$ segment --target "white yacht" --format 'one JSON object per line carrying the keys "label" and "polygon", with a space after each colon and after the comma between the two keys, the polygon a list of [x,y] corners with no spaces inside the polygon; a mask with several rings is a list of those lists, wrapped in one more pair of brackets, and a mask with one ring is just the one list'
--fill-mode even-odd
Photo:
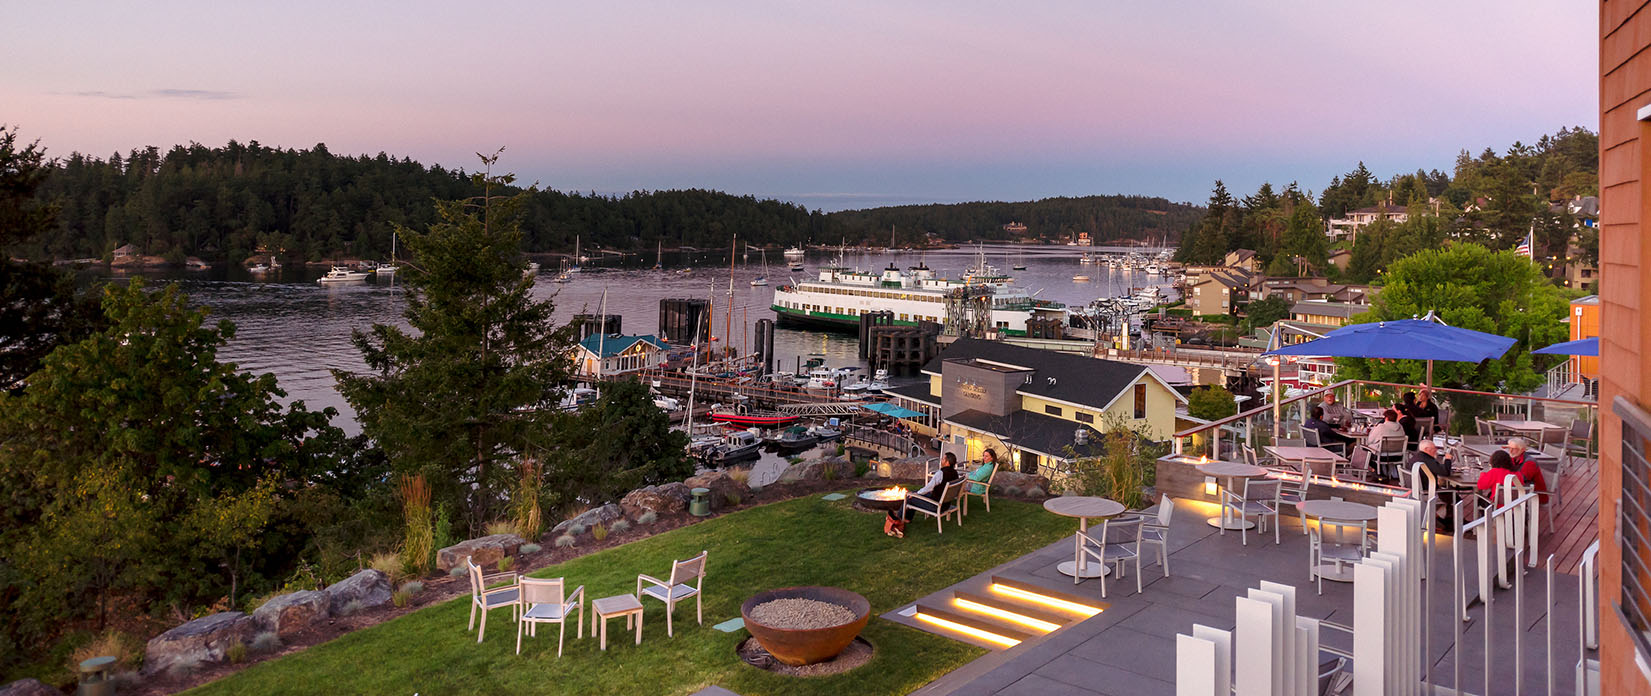
{"label": "white yacht", "polygon": [[365,280],[369,274],[361,271],[353,271],[345,267],[339,266],[333,266],[327,274],[317,280],[322,284],[361,281]]}
{"label": "white yacht", "polygon": [[923,263],[903,271],[891,264],[879,273],[863,272],[834,265],[821,268],[816,279],[780,286],[775,291],[772,307],[781,325],[800,325],[843,330],[857,329],[860,315],[870,312],[888,311],[894,314],[896,325],[914,325],[922,321],[942,323],[946,316],[946,297],[967,288],[983,290],[989,295],[992,328],[1007,335],[1025,335],[1027,320],[1036,317],[1065,318],[1065,305],[1035,298],[985,261],[982,254],[975,266],[967,271],[962,279],[940,278]]}

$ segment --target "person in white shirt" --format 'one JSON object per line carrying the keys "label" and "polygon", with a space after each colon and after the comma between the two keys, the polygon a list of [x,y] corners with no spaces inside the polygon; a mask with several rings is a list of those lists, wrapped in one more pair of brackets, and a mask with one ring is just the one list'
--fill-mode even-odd
{"label": "person in white shirt", "polygon": [[[924,487],[907,495],[918,495],[937,500],[946,484],[961,478],[956,469],[956,456],[948,451],[942,457],[941,466],[929,476]],[[906,510],[906,515],[902,518],[898,510],[890,510],[885,521],[885,534],[903,538],[903,531],[907,521],[915,514],[915,510]],[[919,500],[908,500],[906,507],[920,507],[931,510],[932,504]]]}
{"label": "person in white shirt", "polygon": [[1390,409],[1384,412],[1384,420],[1378,423],[1370,429],[1365,438],[1365,445],[1373,449],[1378,449],[1383,438],[1393,436],[1406,436],[1406,431],[1400,423],[1398,413],[1394,410]]}

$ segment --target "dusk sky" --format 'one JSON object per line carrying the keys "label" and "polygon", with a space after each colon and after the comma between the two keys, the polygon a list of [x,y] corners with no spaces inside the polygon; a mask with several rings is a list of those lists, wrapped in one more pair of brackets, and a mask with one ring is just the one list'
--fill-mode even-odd
{"label": "dusk sky", "polygon": [[1268,180],[1317,190],[1362,159],[1379,175],[1451,166],[1457,151],[1529,142],[1564,125],[1597,128],[1597,22],[1595,6],[1555,0],[1326,2],[1095,1],[1091,2],[936,2],[238,3],[10,3],[0,52],[0,118],[59,157],[77,151],[103,156],[141,146],[246,141],[304,149],[322,141],[335,153],[386,153],[454,167],[475,168],[475,152],[507,147],[503,167],[549,188],[604,191],[697,187],[784,198],[827,210],[894,203],[1137,193],[1202,203],[1216,177],[1241,194]]}

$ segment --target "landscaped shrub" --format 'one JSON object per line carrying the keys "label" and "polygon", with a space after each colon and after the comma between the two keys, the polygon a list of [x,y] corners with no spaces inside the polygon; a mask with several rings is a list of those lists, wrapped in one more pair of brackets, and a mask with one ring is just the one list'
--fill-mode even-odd
{"label": "landscaped shrub", "polygon": [[405,608],[410,602],[411,595],[404,590],[398,590],[392,593],[392,603],[397,608]]}
{"label": "landscaped shrub", "polygon": [[731,481],[742,486],[748,485],[751,477],[751,473],[750,469],[736,468],[726,471]]}
{"label": "landscaped shrub", "polygon": [[410,576],[421,576],[429,571],[433,560],[435,536],[434,521],[430,504],[431,492],[429,485],[422,475],[403,475],[400,480],[399,491],[403,509],[405,528],[402,556],[403,566]]}
{"label": "landscaped shrub", "polygon": [[595,540],[599,542],[605,540],[608,534],[608,529],[599,524],[590,529]]}
{"label": "landscaped shrub", "polygon": [[630,522],[622,519],[614,521],[610,526],[609,529],[612,533],[620,533],[628,530],[631,526]]}
{"label": "landscaped shrub", "polygon": [[201,662],[198,658],[187,656],[182,656],[168,668],[168,672],[176,678],[186,680],[198,672],[201,666]]}
{"label": "landscaped shrub", "polygon": [[842,443],[837,443],[835,450],[835,456],[842,456],[846,451],[846,445]]}
{"label": "landscaped shrub", "polygon": [[384,573],[390,579],[391,583],[397,583],[406,578],[406,569],[401,555],[395,552],[383,552],[372,555],[367,567]]}
{"label": "landscaped shrub", "polygon": [[541,467],[536,459],[528,458],[522,461],[519,467],[519,480],[512,492],[511,506],[513,511],[513,522],[517,533],[525,539],[537,539],[542,532],[544,525],[540,499],[541,486],[540,475]]}
{"label": "landscaped shrub", "polygon": [[564,534],[555,538],[553,542],[554,545],[560,548],[566,548],[574,546],[576,542],[575,537],[571,534],[564,533]]}
{"label": "landscaped shrub", "polygon": [[584,533],[587,529],[583,524],[575,524],[571,525],[565,529],[565,533],[576,536]]}
{"label": "landscaped shrub", "polygon": [[797,464],[803,461],[803,458],[800,456],[792,456],[787,458],[787,461],[791,464]]}
{"label": "landscaped shrub", "polygon": [[531,543],[523,544],[519,549],[519,553],[524,554],[529,554],[538,553],[542,548],[539,544]]}
{"label": "landscaped shrub", "polygon": [[854,471],[854,476],[857,478],[863,478],[871,471],[871,465],[869,461],[857,460],[853,461]]}
{"label": "landscaped shrub", "polygon": [[434,537],[432,548],[437,549],[446,548],[453,545],[459,541],[452,533],[452,525],[447,505],[441,505],[437,511],[434,526]]}
{"label": "landscaped shrub", "polygon": [[1022,491],[1019,487],[1011,486],[1002,486],[1000,489],[1001,495],[1008,497],[1018,497],[1022,495]]}
{"label": "landscaped shrub", "polygon": [[738,493],[732,492],[727,492],[724,496],[724,500],[727,505],[731,507],[735,507],[739,505],[742,499]]}
{"label": "landscaped shrub", "polygon": [[424,587],[423,583],[419,581],[411,581],[402,585],[401,589],[406,592],[411,596],[416,595],[423,591]]}
{"label": "landscaped shrub", "polygon": [[366,608],[365,604],[360,600],[351,600],[341,608],[340,614],[345,616],[352,615],[361,611]]}
{"label": "landscaped shrub", "polygon": [[128,667],[135,667],[143,658],[144,646],[142,641],[113,629],[108,629],[92,638],[89,642],[73,650],[70,655],[69,664],[70,671],[78,671],[79,662],[96,657],[109,656],[117,657],[118,664]]}
{"label": "landscaped shrub", "polygon": [[252,652],[258,654],[264,654],[273,652],[281,648],[282,644],[278,635],[274,632],[261,632],[255,636],[250,646]]}
{"label": "landscaped shrub", "polygon": [[833,463],[822,463],[823,470],[822,475],[823,480],[828,481],[833,481],[837,479],[838,475],[837,466]]}
{"label": "landscaped shrub", "polygon": [[654,511],[646,511],[637,517],[637,523],[643,525],[651,525],[657,521],[657,515]]}
{"label": "landscaped shrub", "polygon": [[233,664],[239,664],[245,661],[248,653],[248,646],[243,642],[237,641],[230,645],[226,651],[226,657],[229,662]]}
{"label": "landscaped shrub", "polygon": [[514,522],[506,520],[501,520],[487,523],[484,528],[485,535],[510,535],[517,534],[518,529]]}
{"label": "landscaped shrub", "polygon": [[497,567],[500,572],[508,572],[514,565],[514,557],[508,556],[503,556],[497,563]]}
{"label": "landscaped shrub", "polygon": [[463,577],[467,572],[467,567],[464,565],[460,565],[454,567],[449,570],[449,575],[453,577]]}

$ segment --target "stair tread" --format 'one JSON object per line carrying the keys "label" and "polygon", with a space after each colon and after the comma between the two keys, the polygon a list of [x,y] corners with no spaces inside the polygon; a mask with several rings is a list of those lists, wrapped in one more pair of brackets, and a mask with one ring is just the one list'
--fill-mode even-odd
{"label": "stair tread", "polygon": [[1026,641],[1043,635],[988,616],[963,612],[948,605],[943,606],[919,602],[916,607],[920,613],[933,617],[1019,641]]}
{"label": "stair tread", "polygon": [[1029,618],[1064,626],[1074,623],[1079,617],[1069,612],[1058,612],[1035,606],[1022,600],[981,592],[955,591],[954,597],[1025,616]]}

